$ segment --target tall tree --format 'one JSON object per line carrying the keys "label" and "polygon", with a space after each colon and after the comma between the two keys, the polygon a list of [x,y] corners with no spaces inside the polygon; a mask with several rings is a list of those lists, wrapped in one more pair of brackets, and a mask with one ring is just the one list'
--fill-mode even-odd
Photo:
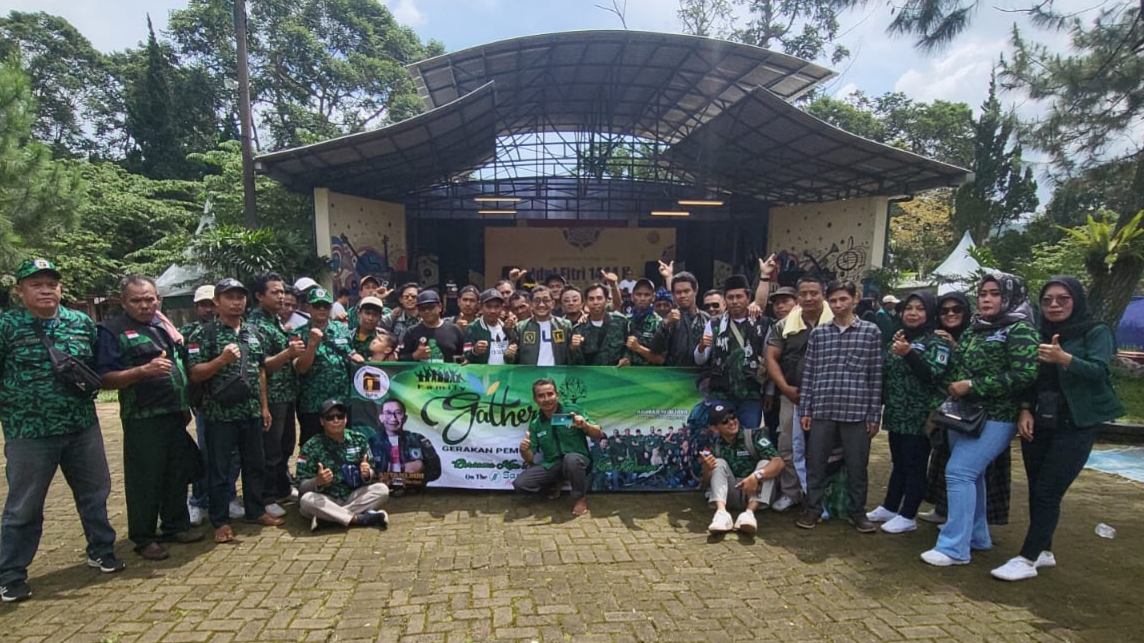
{"label": "tall tree", "polygon": [[64,232],[74,224],[76,209],[84,200],[84,185],[78,173],[69,161],[53,160],[48,147],[32,140],[32,126],[36,116],[35,103],[31,96],[30,81],[16,60],[12,58],[0,65],[0,269],[10,270],[26,255],[28,246],[32,243]]}
{"label": "tall tree", "polygon": [[[680,0],[677,13],[686,34],[719,37],[778,51],[809,60],[826,59],[835,64],[850,56],[849,50],[837,41],[840,30],[839,16],[847,10],[859,4],[859,0]],[[733,14],[741,11],[744,19],[740,27],[733,26]]]}
{"label": "tall tree", "polygon": [[973,171],[974,179],[959,188],[956,194],[953,223],[958,232],[969,230],[978,243],[984,243],[987,238],[999,236],[1022,216],[1033,212],[1040,203],[1036,194],[1037,186],[1030,166],[1023,166],[1021,145],[1012,141],[1015,137],[1016,120],[1013,115],[1004,112],[998,99],[995,78],[991,78],[988,95],[982,106],[982,114],[975,124]]}
{"label": "tall tree", "polygon": [[[443,52],[443,46],[435,42],[424,45],[412,30],[400,26],[386,7],[374,0],[302,0],[295,2],[251,0],[248,39],[257,142],[263,147],[285,147],[379,126],[407,118],[421,111],[421,102],[404,67],[408,63]],[[218,95],[226,95],[224,113],[237,122],[233,92],[225,88],[225,80],[233,77],[234,44],[230,0],[192,0],[186,9],[172,11],[168,30],[183,59],[194,64],[215,81]]]}
{"label": "tall tree", "polygon": [[98,145],[89,134],[97,117],[95,113],[104,93],[113,85],[103,56],[65,19],[44,13],[25,13],[14,11],[0,18],[0,61],[18,55],[30,76],[32,96],[35,100],[37,110],[33,130],[36,139],[50,146],[57,157],[83,155],[98,151]]}

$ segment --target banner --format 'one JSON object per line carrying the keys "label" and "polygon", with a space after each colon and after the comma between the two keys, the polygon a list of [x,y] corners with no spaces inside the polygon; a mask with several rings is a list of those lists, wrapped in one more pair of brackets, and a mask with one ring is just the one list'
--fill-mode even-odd
{"label": "banner", "polygon": [[382,453],[382,467],[391,483],[460,488],[507,490],[524,466],[518,447],[537,411],[532,399],[532,383],[545,376],[555,380],[561,403],[576,404],[603,428],[604,437],[590,445],[593,460],[589,488],[593,491],[635,491],[697,488],[698,480],[697,457],[705,428],[705,413],[697,428],[688,429],[688,417],[701,398],[695,387],[696,374],[691,370],[671,368],[561,367],[497,366],[407,363],[366,363],[357,368],[353,384],[351,424],[371,437],[374,454]]}
{"label": "banner", "polygon": [[486,282],[492,283],[503,277],[509,268],[518,267],[527,271],[537,280],[543,280],[547,274],[558,273],[580,288],[598,280],[601,269],[613,272],[622,278],[629,273],[633,279],[645,276],[645,265],[650,262],[654,267],[659,260],[670,261],[674,259],[676,235],[673,228],[606,228],[584,227],[558,228],[526,228],[490,227],[485,229]]}

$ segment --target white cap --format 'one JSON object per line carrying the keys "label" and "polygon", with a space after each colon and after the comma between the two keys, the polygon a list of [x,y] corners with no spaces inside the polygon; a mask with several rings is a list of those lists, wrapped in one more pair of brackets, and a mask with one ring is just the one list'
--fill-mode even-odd
{"label": "white cap", "polygon": [[891,294],[883,297],[882,303],[887,304],[897,304],[901,301],[895,296]]}
{"label": "white cap", "polygon": [[294,288],[300,291],[304,292],[314,287],[319,285],[316,281],[308,277],[299,277],[294,284]]}
{"label": "white cap", "polygon": [[195,303],[208,300],[214,300],[215,290],[214,285],[204,285],[199,287],[195,291],[193,301]]}

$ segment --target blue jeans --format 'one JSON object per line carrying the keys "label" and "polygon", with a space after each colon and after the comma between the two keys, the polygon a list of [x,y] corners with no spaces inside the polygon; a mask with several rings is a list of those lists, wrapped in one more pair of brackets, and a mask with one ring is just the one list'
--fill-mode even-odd
{"label": "blue jeans", "polygon": [[954,431],[948,432],[951,454],[946,470],[948,506],[947,522],[939,534],[935,549],[953,559],[965,561],[970,559],[972,550],[986,550],[993,547],[986,518],[986,500],[985,471],[991,461],[1008,448],[1016,430],[1016,424],[1009,422],[987,421],[980,436],[976,439]]}
{"label": "blue jeans", "polygon": [[758,399],[737,401],[717,399],[711,401],[709,405],[709,409],[718,404],[734,409],[741,426],[745,428],[757,429],[761,427],[763,414],[762,401]]}
{"label": "blue jeans", "polygon": [[[193,483],[191,491],[190,506],[205,510],[209,508],[209,484],[208,480],[210,468],[205,430],[205,420],[197,411],[194,415],[195,420],[197,441],[203,461],[204,476]],[[240,472],[240,463],[237,449],[231,454],[231,465],[228,473],[229,493],[229,500],[234,501],[237,496],[237,489],[236,485]]]}
{"label": "blue jeans", "polygon": [[24,439],[14,438],[4,440],[8,494],[0,522],[0,585],[27,579],[27,569],[35,555],[42,536],[44,502],[56,470],[61,469],[72,492],[87,541],[87,555],[95,560],[113,553],[116,534],[108,520],[106,502],[110,493],[111,481],[100,427],[96,424],[79,432],[66,435]]}

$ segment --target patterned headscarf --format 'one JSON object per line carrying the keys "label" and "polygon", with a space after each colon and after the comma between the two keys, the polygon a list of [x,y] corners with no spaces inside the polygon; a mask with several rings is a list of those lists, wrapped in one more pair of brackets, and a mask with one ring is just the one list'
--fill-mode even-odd
{"label": "patterned headscarf", "polygon": [[986,330],[1002,328],[1022,320],[1031,320],[1033,315],[1032,309],[1028,301],[1028,294],[1027,287],[1021,278],[1011,274],[999,271],[988,272],[981,282],[981,286],[989,282],[995,282],[1000,290],[1001,298],[1000,309],[997,314],[987,317],[978,312],[974,314],[971,323],[973,330]]}

